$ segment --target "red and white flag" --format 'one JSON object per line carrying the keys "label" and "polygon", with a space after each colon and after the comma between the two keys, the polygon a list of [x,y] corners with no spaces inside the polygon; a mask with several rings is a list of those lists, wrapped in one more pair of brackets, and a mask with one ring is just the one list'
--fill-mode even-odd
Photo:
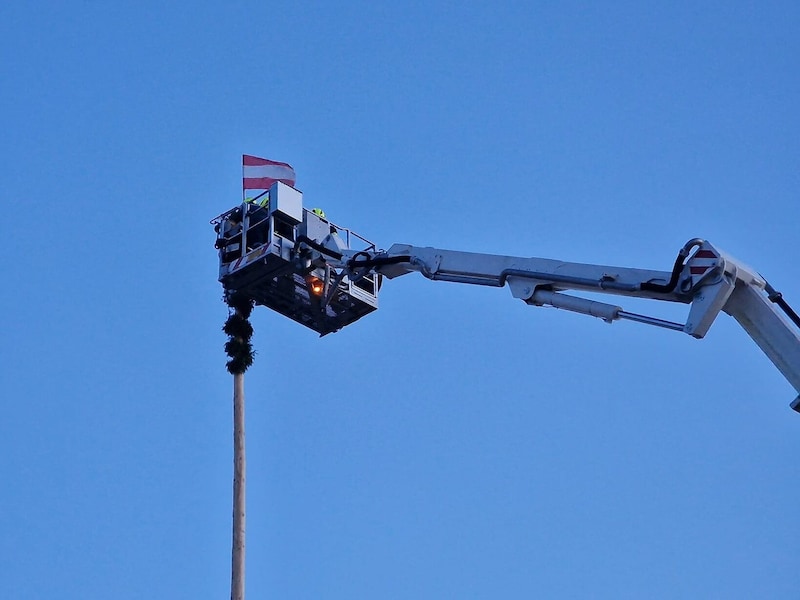
{"label": "red and white flag", "polygon": [[269,189],[274,182],[280,181],[294,187],[296,177],[294,170],[289,164],[248,155],[243,155],[242,167],[243,171],[243,190],[249,190],[253,189],[264,190]]}

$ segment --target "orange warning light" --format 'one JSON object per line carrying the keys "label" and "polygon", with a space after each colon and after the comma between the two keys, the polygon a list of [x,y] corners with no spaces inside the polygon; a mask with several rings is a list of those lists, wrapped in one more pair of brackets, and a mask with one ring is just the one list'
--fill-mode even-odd
{"label": "orange warning light", "polygon": [[310,275],[307,279],[307,285],[310,292],[317,296],[321,296],[324,290],[324,282],[320,279]]}

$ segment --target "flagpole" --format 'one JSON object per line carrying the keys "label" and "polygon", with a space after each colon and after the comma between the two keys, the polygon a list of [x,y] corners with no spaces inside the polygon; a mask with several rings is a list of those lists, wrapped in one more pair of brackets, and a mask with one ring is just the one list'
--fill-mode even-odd
{"label": "flagpole", "polygon": [[242,157],[242,203],[243,205],[246,199],[246,191],[244,185],[244,177],[245,173],[244,166],[244,154]]}

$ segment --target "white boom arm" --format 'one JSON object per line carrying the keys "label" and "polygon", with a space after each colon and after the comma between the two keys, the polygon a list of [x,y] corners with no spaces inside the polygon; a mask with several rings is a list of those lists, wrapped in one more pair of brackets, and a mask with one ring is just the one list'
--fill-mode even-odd
{"label": "white boom arm", "polygon": [[[719,312],[723,311],[734,317],[798,392],[800,393],[800,319],[765,280],[752,269],[703,240],[691,239],[680,251],[672,272],[573,263],[541,258],[525,258],[464,252],[397,244],[385,251],[357,251],[343,249],[330,235],[316,248],[315,257],[354,281],[376,272],[391,279],[416,270],[429,279],[501,287],[507,284],[513,296],[533,306],[547,305],[597,317],[609,322],[619,319],[631,320],[684,332],[697,338],[704,337]],[[682,324],[624,311],[620,306],[565,294],[565,290],[603,293],[690,304],[688,320]],[[791,404],[800,413],[800,395]],[[775,307],[779,305],[790,321]]]}

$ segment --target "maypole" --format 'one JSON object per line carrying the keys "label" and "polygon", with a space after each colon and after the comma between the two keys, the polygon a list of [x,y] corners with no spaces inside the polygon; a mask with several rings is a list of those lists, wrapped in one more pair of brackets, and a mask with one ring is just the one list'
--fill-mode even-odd
{"label": "maypole", "polygon": [[246,463],[245,442],[245,410],[244,373],[253,362],[254,352],[250,341],[253,331],[249,319],[253,306],[252,299],[233,293],[227,300],[231,312],[223,328],[229,339],[224,348],[230,359],[226,364],[228,371],[233,375],[234,391],[233,396],[234,434],[233,521],[232,544],[231,600],[244,600],[245,582],[245,525],[246,521],[245,506]]}

